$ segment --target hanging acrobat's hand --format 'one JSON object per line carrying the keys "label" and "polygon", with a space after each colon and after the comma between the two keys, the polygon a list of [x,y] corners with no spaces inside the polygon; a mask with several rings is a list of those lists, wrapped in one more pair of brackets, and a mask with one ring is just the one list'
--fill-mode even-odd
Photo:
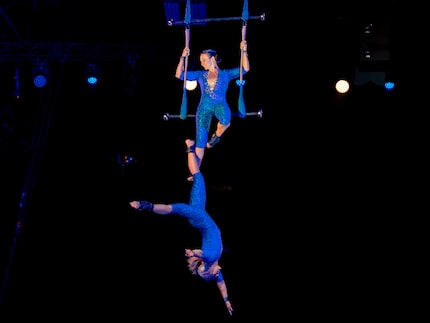
{"label": "hanging acrobat's hand", "polygon": [[229,300],[227,296],[225,299],[224,297],[224,301],[227,309],[231,317],[233,314],[233,309],[230,301]]}

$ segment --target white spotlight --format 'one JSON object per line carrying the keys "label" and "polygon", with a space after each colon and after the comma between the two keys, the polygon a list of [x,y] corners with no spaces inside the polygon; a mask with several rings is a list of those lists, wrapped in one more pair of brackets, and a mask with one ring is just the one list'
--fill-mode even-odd
{"label": "white spotlight", "polygon": [[191,91],[195,89],[196,89],[197,85],[198,84],[196,80],[192,81],[186,80],[186,84],[185,86],[187,90]]}
{"label": "white spotlight", "polygon": [[341,79],[337,81],[335,85],[335,88],[338,93],[342,93],[343,94],[348,92],[350,87],[349,83],[348,81],[344,79]]}

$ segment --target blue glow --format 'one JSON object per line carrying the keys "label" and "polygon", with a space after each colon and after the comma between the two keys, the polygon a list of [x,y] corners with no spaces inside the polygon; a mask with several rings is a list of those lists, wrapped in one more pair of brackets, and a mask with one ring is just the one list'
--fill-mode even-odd
{"label": "blue glow", "polygon": [[46,86],[47,82],[47,77],[45,75],[41,74],[37,75],[36,75],[33,80],[35,86],[39,88],[42,88]]}
{"label": "blue glow", "polygon": [[97,77],[93,76],[89,76],[87,79],[88,83],[91,85],[95,85],[98,81]]}
{"label": "blue glow", "polygon": [[394,89],[395,85],[394,83],[390,81],[391,82],[385,82],[385,89],[390,90]]}

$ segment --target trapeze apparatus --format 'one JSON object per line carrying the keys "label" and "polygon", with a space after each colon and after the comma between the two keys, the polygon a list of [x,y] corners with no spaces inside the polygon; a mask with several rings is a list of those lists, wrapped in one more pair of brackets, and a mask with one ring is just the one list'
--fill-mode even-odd
{"label": "trapeze apparatus", "polygon": [[[168,22],[168,26],[181,25],[185,25],[185,47],[189,49],[190,31],[190,25],[208,22],[229,21],[238,20],[242,20],[242,29],[241,31],[242,41],[246,40],[246,32],[248,20],[253,19],[263,21],[265,21],[266,18],[264,13],[257,16],[249,16],[248,7],[248,1],[244,0],[242,11],[242,15],[238,17],[210,18],[200,19],[191,19],[191,11],[190,0],[187,0],[184,20],[180,21],[175,21],[171,18]],[[246,112],[246,108],[243,95],[243,89],[245,82],[243,79],[243,59],[244,51],[241,49],[240,62],[240,79],[235,83],[240,87],[239,91],[238,106],[238,113],[231,114],[242,118],[249,116],[256,116],[259,118],[263,118],[262,109],[256,112]],[[181,107],[179,115],[170,115],[166,112],[163,116],[163,120],[168,120],[171,118],[179,118],[183,120],[190,117],[194,117],[195,116],[187,113],[187,91],[186,86],[187,80],[186,76],[188,67],[188,55],[184,59],[184,71],[183,94]]]}

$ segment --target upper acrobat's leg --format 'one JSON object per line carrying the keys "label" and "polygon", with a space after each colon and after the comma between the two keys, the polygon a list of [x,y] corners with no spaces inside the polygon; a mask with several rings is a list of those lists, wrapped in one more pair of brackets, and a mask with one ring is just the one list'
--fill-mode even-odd
{"label": "upper acrobat's leg", "polygon": [[230,126],[231,122],[231,112],[229,107],[224,105],[225,106],[220,105],[216,107],[215,112],[215,116],[216,116],[218,120],[215,131],[209,140],[206,145],[207,148],[211,148],[217,144],[224,133]]}

